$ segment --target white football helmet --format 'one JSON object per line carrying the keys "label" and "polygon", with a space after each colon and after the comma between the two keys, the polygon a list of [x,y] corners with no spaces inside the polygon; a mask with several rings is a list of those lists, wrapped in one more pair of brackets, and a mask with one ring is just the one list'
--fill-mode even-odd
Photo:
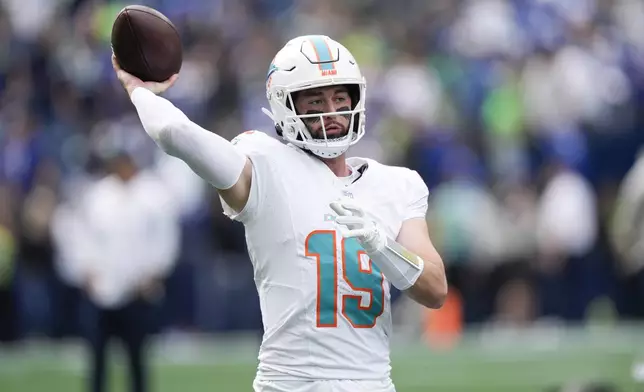
{"label": "white football helmet", "polygon": [[[278,52],[269,68],[266,83],[267,97],[271,110],[262,109],[273,121],[278,134],[287,141],[322,158],[332,158],[341,155],[362,138],[365,132],[365,97],[366,83],[354,58],[344,46],[326,36],[321,35],[300,36],[291,40]],[[293,92],[332,85],[344,85],[348,87],[352,103],[351,110],[331,113],[301,114],[295,111]],[[348,134],[340,138],[327,138],[322,117],[342,115],[351,116]],[[302,118],[320,117],[324,138],[313,138]]]}

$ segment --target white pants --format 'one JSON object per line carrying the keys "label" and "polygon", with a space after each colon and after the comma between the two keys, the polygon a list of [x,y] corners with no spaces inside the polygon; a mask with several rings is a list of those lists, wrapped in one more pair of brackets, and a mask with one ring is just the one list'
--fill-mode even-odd
{"label": "white pants", "polygon": [[392,380],[332,380],[300,381],[289,381],[263,380],[255,379],[253,384],[254,392],[396,392]]}

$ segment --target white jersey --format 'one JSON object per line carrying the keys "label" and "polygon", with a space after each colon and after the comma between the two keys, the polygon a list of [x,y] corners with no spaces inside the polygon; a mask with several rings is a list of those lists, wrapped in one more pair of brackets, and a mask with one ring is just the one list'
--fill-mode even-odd
{"label": "white jersey", "polygon": [[390,285],[354,239],[343,240],[334,223],[335,215],[328,203],[343,197],[351,197],[359,201],[391,238],[396,238],[403,222],[408,219],[426,217],[428,189],[417,172],[405,168],[386,166],[369,159],[349,158],[347,163],[353,168],[353,176],[338,179],[322,161],[296,147],[284,144],[262,132],[250,131],[238,136],[232,142],[250,158],[253,164],[253,176],[249,200],[242,212],[236,213],[224,204],[225,214],[245,224],[248,249],[254,268],[254,276],[259,295],[264,329],[264,334],[259,356],[258,378],[269,380],[299,380],[304,379],[327,380],[381,380],[390,376],[389,339],[391,334]]}

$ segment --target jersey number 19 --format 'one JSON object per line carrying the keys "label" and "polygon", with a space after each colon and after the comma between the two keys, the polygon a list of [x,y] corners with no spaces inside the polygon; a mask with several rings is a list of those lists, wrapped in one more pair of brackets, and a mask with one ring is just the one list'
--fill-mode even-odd
{"label": "jersey number 19", "polygon": [[364,250],[354,238],[341,239],[341,246],[340,261],[337,256],[337,236],[335,230],[315,230],[308,235],[305,242],[305,248],[306,256],[313,257],[317,260],[317,289],[316,324],[318,328],[330,328],[337,327],[338,307],[338,262],[342,263],[342,278],[354,293],[367,293],[370,301],[366,307],[361,304],[362,295],[342,294],[340,304],[342,314],[354,328],[371,328],[376,325],[376,320],[384,312],[384,277],[377,267],[371,261]]}

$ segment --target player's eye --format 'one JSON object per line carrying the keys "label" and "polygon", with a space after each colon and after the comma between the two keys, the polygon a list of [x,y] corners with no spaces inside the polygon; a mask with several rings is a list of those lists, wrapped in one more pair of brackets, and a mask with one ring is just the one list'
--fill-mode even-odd
{"label": "player's eye", "polygon": [[310,101],[309,104],[312,105],[320,105],[324,102],[322,100],[318,99],[312,101]]}

